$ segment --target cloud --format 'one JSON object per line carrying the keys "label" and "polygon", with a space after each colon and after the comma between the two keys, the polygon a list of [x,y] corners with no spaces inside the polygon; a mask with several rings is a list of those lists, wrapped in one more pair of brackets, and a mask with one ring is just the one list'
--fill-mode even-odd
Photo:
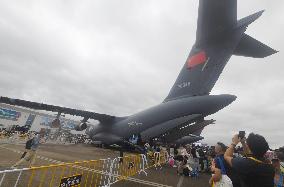
{"label": "cloud", "polygon": [[[176,2],[168,0],[144,1],[123,0],[119,1],[88,0],[84,1],[18,1],[13,3],[7,0],[0,0],[0,95],[83,109],[120,116],[129,115],[159,103],[166,97],[180,70],[195,40],[195,36],[198,2],[183,0]],[[284,130],[281,120],[283,109],[284,75],[282,71],[284,67],[282,50],[284,46],[282,36],[284,26],[280,24],[284,21],[282,10],[284,4],[281,0],[277,0],[273,3],[262,0],[238,1],[238,14],[240,18],[266,8],[266,13],[246,30],[248,34],[280,51],[281,52],[265,59],[255,59],[240,57],[232,57],[214,88],[212,94],[230,93],[239,97],[231,106],[209,117],[217,120],[216,124],[205,128],[202,134],[210,144],[222,140],[228,144],[233,133],[242,130],[258,132],[266,137],[272,146],[278,146],[283,145],[283,136],[280,132]]]}

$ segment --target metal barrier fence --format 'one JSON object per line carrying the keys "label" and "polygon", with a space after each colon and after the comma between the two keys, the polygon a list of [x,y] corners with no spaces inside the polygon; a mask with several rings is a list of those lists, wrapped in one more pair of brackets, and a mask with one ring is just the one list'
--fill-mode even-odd
{"label": "metal barrier fence", "polygon": [[167,152],[160,151],[162,152],[158,152],[148,153],[147,156],[147,167],[155,167],[157,169],[159,167],[161,168],[162,165],[167,163],[169,158],[169,156]]}
{"label": "metal barrier fence", "polygon": [[127,178],[136,174],[144,173],[147,176],[145,169],[153,167],[157,168],[168,162],[168,156],[166,152],[155,152],[155,153],[144,155],[130,155],[123,157],[119,157],[112,159],[106,159],[85,161],[70,163],[66,163],[46,166],[0,171],[0,187],[8,187],[12,186],[17,187],[21,186],[30,187],[51,187],[55,186],[66,187],[72,186],[71,184],[78,184],[83,187],[92,186],[96,187],[99,186],[109,186],[114,183]]}
{"label": "metal barrier fence", "polygon": [[73,186],[70,184],[80,184],[76,186],[95,186],[108,186],[120,180],[125,179],[138,173],[144,172],[146,175],[145,168],[147,161],[145,155],[132,155],[121,158],[96,160],[60,164],[37,167],[10,170],[0,171],[0,187],[14,186],[15,187],[21,186],[34,187],[43,187],[47,186],[49,187],[58,186],[62,187]]}

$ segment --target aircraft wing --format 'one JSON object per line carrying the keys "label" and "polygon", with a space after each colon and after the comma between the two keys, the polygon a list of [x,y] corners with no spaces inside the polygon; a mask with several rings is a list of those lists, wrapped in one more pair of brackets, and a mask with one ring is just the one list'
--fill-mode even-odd
{"label": "aircraft wing", "polygon": [[2,97],[1,95],[0,99],[0,103],[8,104],[10,105],[19,106],[32,109],[38,110],[42,110],[54,112],[67,114],[75,116],[80,116],[87,120],[90,119],[99,120],[97,121],[103,122],[105,123],[110,122],[115,119],[115,116],[114,116],[87,111],[74,109],[70,108],[52,105],[45,104],[41,103],[33,102],[24,100],[8,98],[9,97]]}

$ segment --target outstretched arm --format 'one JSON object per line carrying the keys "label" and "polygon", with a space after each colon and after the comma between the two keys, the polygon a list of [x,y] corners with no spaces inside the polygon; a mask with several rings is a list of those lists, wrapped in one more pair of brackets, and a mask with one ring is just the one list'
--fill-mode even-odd
{"label": "outstretched arm", "polygon": [[239,142],[240,142],[240,138],[239,138],[238,134],[236,135],[232,138],[232,142],[230,146],[229,146],[224,155],[224,158],[228,164],[232,167],[232,161],[233,157],[234,149]]}

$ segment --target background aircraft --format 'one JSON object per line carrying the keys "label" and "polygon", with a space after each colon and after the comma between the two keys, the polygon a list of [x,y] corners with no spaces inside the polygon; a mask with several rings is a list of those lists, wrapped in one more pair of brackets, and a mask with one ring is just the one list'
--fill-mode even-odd
{"label": "background aircraft", "polygon": [[[82,123],[75,129],[80,130],[86,129],[86,133],[95,141],[108,144],[118,144],[131,146],[133,145],[128,139],[134,134],[141,135],[143,142],[155,137],[163,139],[168,142],[173,142],[189,138],[190,134],[194,134],[193,128],[187,124],[195,122],[195,128],[200,126],[199,131],[204,128],[199,124],[206,124],[205,117],[215,113],[232,103],[236,98],[236,96],[227,94],[219,95],[209,95],[226,64],[232,55],[239,55],[249,57],[262,58],[274,54],[276,51],[258,41],[244,33],[249,25],[261,16],[263,11],[254,14],[237,21],[237,0],[200,0],[197,26],[196,41],[177,79],[169,93],[162,103],[127,117],[119,117],[63,107],[44,104],[16,99],[12,99],[5,97],[0,97],[0,102],[12,105],[16,105],[34,109],[57,112],[59,117],[62,113],[83,117]],[[87,125],[87,119],[95,119],[101,123],[94,125]]]}

